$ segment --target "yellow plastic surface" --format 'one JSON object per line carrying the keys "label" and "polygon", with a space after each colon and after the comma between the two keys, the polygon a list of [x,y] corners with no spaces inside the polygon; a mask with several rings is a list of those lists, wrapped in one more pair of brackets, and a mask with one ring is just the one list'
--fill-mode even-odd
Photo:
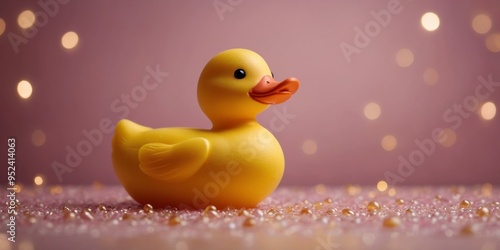
{"label": "yellow plastic surface", "polygon": [[[284,157],[280,144],[272,134],[255,120],[256,115],[265,110],[269,105],[249,96],[249,92],[258,90],[259,98],[264,94],[266,100],[278,100],[270,103],[279,103],[289,98],[298,88],[298,80],[290,78],[280,83],[273,81],[272,74],[266,62],[255,52],[244,49],[231,49],[220,53],[209,61],[201,74],[198,85],[198,98],[201,108],[214,125],[210,130],[187,128],[164,128],[154,129],[142,126],[128,120],[122,120],[117,124],[112,144],[113,150],[112,156],[115,173],[127,192],[137,201],[142,204],[150,204],[156,207],[172,206],[182,208],[203,208],[210,204],[219,207],[254,207],[273,192],[281,180],[284,170]],[[243,69],[246,73],[244,78],[239,79],[234,76],[237,69]]]}

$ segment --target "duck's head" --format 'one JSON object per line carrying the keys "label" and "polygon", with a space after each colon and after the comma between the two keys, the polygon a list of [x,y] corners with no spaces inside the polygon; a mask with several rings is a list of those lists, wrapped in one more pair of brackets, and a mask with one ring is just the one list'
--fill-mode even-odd
{"label": "duck's head", "polygon": [[198,88],[198,101],[203,111],[213,123],[214,127],[222,127],[233,126],[246,121],[254,120],[257,114],[266,109],[269,105],[282,103],[290,98],[299,88],[299,81],[294,78],[288,78],[280,82],[274,80],[273,75],[267,64],[263,58],[255,52],[245,49],[237,49],[225,50],[218,54],[209,61],[203,70],[199,79]]}

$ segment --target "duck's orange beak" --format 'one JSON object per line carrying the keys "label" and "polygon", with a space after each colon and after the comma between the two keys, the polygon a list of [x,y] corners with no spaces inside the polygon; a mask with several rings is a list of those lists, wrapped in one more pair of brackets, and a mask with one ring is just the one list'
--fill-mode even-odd
{"label": "duck's orange beak", "polygon": [[286,101],[297,91],[299,87],[299,83],[298,79],[294,78],[288,78],[281,82],[275,81],[271,76],[265,75],[257,84],[256,86],[252,88],[249,92],[250,97],[259,102],[266,104],[278,104]]}

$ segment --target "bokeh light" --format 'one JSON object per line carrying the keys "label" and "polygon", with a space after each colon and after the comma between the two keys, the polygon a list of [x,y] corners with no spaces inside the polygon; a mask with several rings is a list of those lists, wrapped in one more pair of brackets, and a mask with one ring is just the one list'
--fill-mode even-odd
{"label": "bokeh light", "polygon": [[8,238],[7,234],[0,234],[0,249],[11,250],[14,248],[12,246],[11,248],[11,243],[8,239]]}
{"label": "bokeh light", "polygon": [[34,250],[35,248],[33,242],[32,242],[29,240],[24,240],[20,242],[19,241],[19,245],[17,249],[20,250]]}
{"label": "bokeh light", "polygon": [[353,196],[359,194],[362,190],[361,186],[357,185],[356,185],[348,184],[350,185],[346,185],[345,190],[350,196]]}
{"label": "bokeh light", "polygon": [[383,149],[387,151],[391,151],[395,149],[397,145],[397,139],[392,135],[387,135],[383,137],[381,143]]}
{"label": "bokeh light", "polygon": [[304,153],[310,155],[315,154],[317,150],[317,143],[313,140],[308,139],[303,142],[302,147]]}
{"label": "bokeh light", "polygon": [[490,183],[484,183],[481,187],[481,195],[486,196],[491,196],[492,194],[493,189],[493,185]]}
{"label": "bokeh light", "polygon": [[397,193],[396,189],[394,188],[390,188],[388,191],[388,195],[392,197],[396,195]]}
{"label": "bokeh light", "polygon": [[414,55],[412,51],[408,49],[401,49],[397,52],[396,57],[396,63],[401,67],[407,67],[411,65],[413,63],[414,59]]}
{"label": "bokeh light", "polygon": [[29,98],[32,94],[32,90],[33,91],[31,83],[25,80],[23,80],[18,83],[17,88],[18,93],[21,98],[25,99]]}
{"label": "bokeh light", "polygon": [[317,184],[315,187],[315,192],[318,194],[322,194],[326,193],[326,186],[323,184]]}
{"label": "bokeh light", "polygon": [[36,175],[38,176],[35,176],[34,180],[34,184],[39,186],[43,184],[44,181],[42,176],[40,175]]}
{"label": "bokeh light", "polygon": [[45,133],[41,130],[37,129],[39,130],[35,130],[32,134],[32,143],[36,146],[41,146],[45,143],[46,139],[46,137]]}
{"label": "bokeh light", "polygon": [[440,20],[437,14],[436,14],[432,12],[426,12],[421,18],[421,24],[423,28],[429,31],[433,31],[437,29],[440,25]]}
{"label": "bokeh light", "polygon": [[494,33],[489,35],[488,35],[485,42],[486,42],[486,47],[492,52],[496,52],[494,53],[500,52],[500,34],[498,33]]}
{"label": "bokeh light", "polygon": [[377,183],[377,189],[381,192],[385,192],[383,191],[387,190],[388,186],[387,182],[382,180]]}
{"label": "bokeh light", "polygon": [[364,109],[364,113],[365,117],[371,120],[374,120],[378,118],[381,114],[381,109],[379,105],[377,103],[371,102],[366,105]]}
{"label": "bokeh light", "polygon": [[486,120],[490,120],[494,118],[496,114],[496,107],[494,103],[492,102],[486,102],[481,106],[480,113],[482,118]]}
{"label": "bokeh light", "polygon": [[492,26],[492,22],[489,16],[484,14],[480,14],[476,16],[475,16],[472,21],[472,27],[474,31],[480,34],[484,34],[488,32],[491,28]]}
{"label": "bokeh light", "polygon": [[26,10],[22,12],[21,12],[19,16],[18,17],[18,25],[22,28],[27,29],[25,28],[30,28],[35,22],[35,17],[34,13],[30,10]]}
{"label": "bokeh light", "polygon": [[[22,190],[22,184],[15,184],[13,187],[16,193],[20,193]],[[2,249],[1,247],[0,249]]]}
{"label": "bokeh light", "polygon": [[75,47],[78,43],[79,39],[78,34],[72,31],[71,31],[64,34],[61,39],[62,46],[67,49],[71,49]]}
{"label": "bokeh light", "polygon": [[0,19],[0,34],[1,36],[4,32],[6,28],[6,24],[5,22],[1,17]]}
{"label": "bokeh light", "polygon": [[432,68],[429,68],[425,70],[423,76],[425,83],[429,85],[433,85],[437,83],[439,79],[439,75],[437,71],[436,70]]}
{"label": "bokeh light", "polygon": [[438,140],[440,144],[444,147],[449,147],[453,146],[456,142],[457,140],[457,136],[456,132],[453,129],[449,128],[445,128],[439,135]]}

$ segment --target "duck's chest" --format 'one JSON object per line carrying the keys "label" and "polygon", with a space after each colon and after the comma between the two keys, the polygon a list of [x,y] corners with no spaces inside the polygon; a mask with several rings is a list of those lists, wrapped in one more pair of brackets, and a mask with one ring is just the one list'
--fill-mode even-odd
{"label": "duck's chest", "polygon": [[226,131],[217,135],[213,139],[214,143],[212,148],[213,156],[223,161],[238,161],[239,163],[266,162],[281,161],[283,157],[283,153],[280,145],[276,138],[266,129],[262,127],[255,128],[249,128],[230,131]]}

